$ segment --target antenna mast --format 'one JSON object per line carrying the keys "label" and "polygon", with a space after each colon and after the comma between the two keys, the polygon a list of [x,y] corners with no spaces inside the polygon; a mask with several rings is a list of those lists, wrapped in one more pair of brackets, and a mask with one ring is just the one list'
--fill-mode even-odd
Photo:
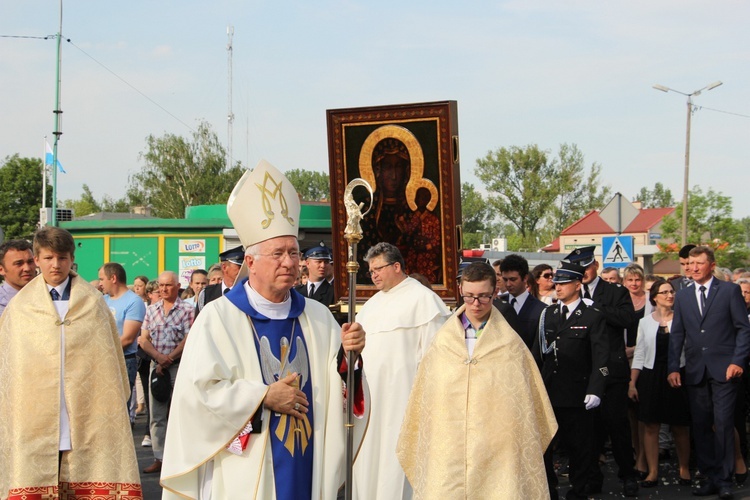
{"label": "antenna mast", "polygon": [[227,169],[231,169],[233,162],[233,128],[234,116],[232,106],[232,52],[233,54],[232,40],[234,32],[234,27],[230,25],[227,28],[228,42],[227,46],[228,58],[228,113],[227,117],[228,121],[228,126]]}

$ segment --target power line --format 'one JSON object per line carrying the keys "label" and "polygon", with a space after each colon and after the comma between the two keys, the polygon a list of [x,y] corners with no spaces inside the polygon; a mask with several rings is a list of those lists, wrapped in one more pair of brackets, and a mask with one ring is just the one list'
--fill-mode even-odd
{"label": "power line", "polygon": [[746,118],[750,118],[750,115],[747,115],[733,112],[716,109],[702,106],[695,106],[695,108],[700,109],[704,109],[722,113],[737,116]]}
{"label": "power line", "polygon": [[197,131],[150,97],[120,76],[101,62],[78,46],[69,39],[67,40],[70,44],[103,68],[122,82],[138,93],[143,97],[163,111],[190,130],[197,134]]}
{"label": "power line", "polygon": [[53,39],[57,36],[55,35],[39,36],[34,36],[14,35],[0,35],[0,38],[4,38],[25,39],[35,39],[46,40]]}

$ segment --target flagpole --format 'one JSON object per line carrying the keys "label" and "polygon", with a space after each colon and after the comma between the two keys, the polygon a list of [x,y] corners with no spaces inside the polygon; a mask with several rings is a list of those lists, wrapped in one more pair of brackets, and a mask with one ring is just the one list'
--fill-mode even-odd
{"label": "flagpole", "polygon": [[60,108],[61,78],[61,50],[62,28],[63,1],[59,0],[59,29],[56,36],[57,40],[56,88],[55,107],[54,113],[55,119],[53,135],[54,135],[52,169],[52,194],[51,207],[52,211],[51,218],[51,226],[57,226],[57,179],[58,143],[62,133],[60,130],[61,112]]}

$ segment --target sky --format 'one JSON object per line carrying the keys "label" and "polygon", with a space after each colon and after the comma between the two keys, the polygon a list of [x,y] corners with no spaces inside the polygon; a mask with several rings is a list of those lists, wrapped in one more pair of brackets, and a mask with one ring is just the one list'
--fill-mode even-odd
{"label": "sky", "polygon": [[[656,83],[688,94],[720,79],[724,84],[693,99],[699,107],[692,117],[689,183],[732,197],[735,218],[750,216],[748,160],[750,153],[750,1],[639,0],[395,1],[320,0],[315,2],[158,0],[121,2],[81,1],[63,3],[62,46],[61,85],[62,133],[58,156],[67,173],[58,177],[58,200],[80,197],[85,182],[96,198],[124,196],[130,175],[142,169],[147,136],[173,134],[190,137],[200,121],[208,121],[222,142],[227,145],[228,85],[227,25],[233,25],[233,159],[251,167],[264,158],[282,171],[297,168],[328,172],[326,109],[452,100],[458,103],[461,179],[483,189],[474,172],[476,160],[501,147],[537,145],[555,155],[561,143],[576,144],[585,156],[586,165],[600,164],[603,183],[632,200],[642,187],[661,182],[682,200],[686,130],[686,96],[653,90]],[[59,27],[59,0],[0,1],[0,160],[8,156],[40,157],[54,127],[56,40],[18,37],[55,35]]]}

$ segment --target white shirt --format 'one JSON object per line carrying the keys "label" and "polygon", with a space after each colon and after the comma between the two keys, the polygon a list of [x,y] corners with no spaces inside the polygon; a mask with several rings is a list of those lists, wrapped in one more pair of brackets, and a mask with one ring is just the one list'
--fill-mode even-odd
{"label": "white shirt", "polygon": [[560,306],[561,308],[561,314],[562,312],[562,307],[567,307],[568,311],[564,319],[568,319],[575,309],[578,307],[581,301],[580,297],[574,301],[568,304],[562,304],[562,302]]}
{"label": "white shirt", "polygon": [[[530,296],[528,290],[525,290],[524,292],[515,297],[511,296],[510,302],[513,306],[517,314],[521,310],[526,300]],[[513,299],[516,299],[514,304]]]}
{"label": "white shirt", "polygon": [[[60,352],[61,356],[60,371],[60,424],[59,451],[67,451],[72,449],[71,442],[69,417],[66,404],[64,391],[65,357],[65,325],[63,324],[60,331]],[[62,300],[64,292],[68,285],[70,278],[69,276],[64,282],[55,287],[47,284],[48,292],[55,288],[61,299],[53,302],[61,321],[64,320],[69,308],[69,300]]]}
{"label": "white shirt", "polygon": [[712,282],[714,278],[712,276],[708,281],[701,285],[694,281],[695,295],[698,304],[701,315],[704,313],[701,306],[701,297],[702,293],[700,289],[701,286],[705,287],[705,299],[707,300],[709,292]]}

